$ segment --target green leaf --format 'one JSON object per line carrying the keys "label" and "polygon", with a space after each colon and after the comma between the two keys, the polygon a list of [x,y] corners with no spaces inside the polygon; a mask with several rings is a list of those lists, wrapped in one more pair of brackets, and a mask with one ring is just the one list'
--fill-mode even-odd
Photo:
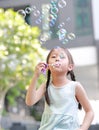
{"label": "green leaf", "polygon": [[[35,66],[37,63],[39,59],[44,61],[44,52],[45,54],[46,50],[42,49],[39,43],[38,37],[39,37],[41,30],[37,27],[36,26],[34,27],[27,24],[26,23],[24,19],[16,12],[12,9],[7,9],[9,10],[4,11],[4,9],[0,8],[0,95],[5,89],[9,89],[8,93],[7,94],[8,102],[12,104],[16,102],[16,98],[22,96],[20,95],[24,95],[21,97],[25,98],[25,94],[21,94],[26,91],[25,89],[28,85],[33,74]],[[41,82],[41,80],[39,80],[39,85]]]}

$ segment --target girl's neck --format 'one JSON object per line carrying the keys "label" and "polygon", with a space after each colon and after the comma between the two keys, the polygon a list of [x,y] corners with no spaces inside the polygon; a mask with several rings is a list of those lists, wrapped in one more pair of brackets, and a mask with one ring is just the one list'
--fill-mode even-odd
{"label": "girl's neck", "polygon": [[62,76],[55,75],[57,76],[52,77],[52,82],[55,86],[59,87],[63,85],[64,85],[69,82],[68,77],[67,79],[66,75]]}

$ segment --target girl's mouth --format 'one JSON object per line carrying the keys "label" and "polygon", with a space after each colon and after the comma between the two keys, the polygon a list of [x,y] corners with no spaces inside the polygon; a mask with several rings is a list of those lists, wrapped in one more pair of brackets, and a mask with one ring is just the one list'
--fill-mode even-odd
{"label": "girl's mouth", "polygon": [[56,67],[58,67],[62,64],[58,63],[55,63],[53,65]]}
{"label": "girl's mouth", "polygon": [[56,63],[48,64],[53,67],[57,67],[61,66],[61,63],[57,62]]}

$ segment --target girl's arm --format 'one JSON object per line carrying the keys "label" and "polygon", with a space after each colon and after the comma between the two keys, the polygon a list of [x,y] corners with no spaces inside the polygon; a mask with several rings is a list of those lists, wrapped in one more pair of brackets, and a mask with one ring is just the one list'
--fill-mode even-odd
{"label": "girl's arm", "polygon": [[44,67],[44,63],[42,62],[38,64],[35,69],[34,75],[28,89],[26,95],[26,104],[30,106],[34,105],[34,104],[40,100],[44,94],[45,90],[45,84],[42,84],[37,90],[36,88],[36,84],[37,86],[38,79],[41,73],[41,71]]}
{"label": "girl's arm", "polygon": [[85,115],[81,126],[79,130],[88,130],[88,129],[90,126],[94,117],[94,113],[88,98],[86,93],[83,87],[79,82],[76,88],[76,97],[78,101],[79,101],[83,108],[85,112]]}

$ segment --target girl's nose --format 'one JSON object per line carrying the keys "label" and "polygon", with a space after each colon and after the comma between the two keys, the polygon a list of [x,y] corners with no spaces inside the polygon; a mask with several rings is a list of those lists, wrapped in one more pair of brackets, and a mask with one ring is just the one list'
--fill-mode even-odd
{"label": "girl's nose", "polygon": [[56,61],[59,61],[60,59],[59,55],[57,58],[56,56]]}

